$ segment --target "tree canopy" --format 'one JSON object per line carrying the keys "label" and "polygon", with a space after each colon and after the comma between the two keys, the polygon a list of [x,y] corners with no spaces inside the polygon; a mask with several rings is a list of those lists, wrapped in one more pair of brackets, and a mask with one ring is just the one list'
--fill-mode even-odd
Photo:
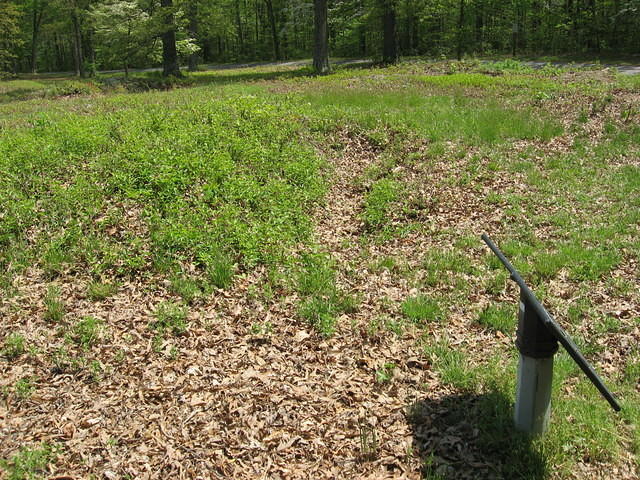
{"label": "tree canopy", "polygon": [[[392,62],[400,56],[427,55],[435,57],[498,54],[634,54],[640,51],[640,0],[231,0],[0,0],[0,71],[74,71],[80,75],[99,69],[145,67],[158,64],[164,59],[166,74],[178,74],[177,64],[188,64],[192,70],[198,62],[226,62],[304,58],[323,56],[366,57]],[[315,68],[320,71],[329,68],[321,59]]]}

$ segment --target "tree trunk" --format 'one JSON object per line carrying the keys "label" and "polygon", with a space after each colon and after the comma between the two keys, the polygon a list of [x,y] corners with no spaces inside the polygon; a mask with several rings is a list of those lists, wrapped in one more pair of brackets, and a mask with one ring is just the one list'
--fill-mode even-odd
{"label": "tree trunk", "polygon": [[240,11],[240,5],[239,0],[235,0],[235,9],[236,25],[238,41],[238,56],[241,57],[243,56],[245,50],[244,43],[244,35],[241,16]]}
{"label": "tree trunk", "polygon": [[86,52],[88,59],[89,72],[84,72],[90,77],[94,77],[96,73],[95,51],[93,37],[91,30],[87,34],[84,44],[86,47]]}
{"label": "tree trunk", "polygon": [[270,27],[272,35],[272,39],[274,52],[275,60],[279,60],[281,59],[279,38],[277,28],[276,21],[273,8],[273,4],[272,0],[265,0]]}
{"label": "tree trunk", "polygon": [[254,20],[255,20],[254,28],[255,27],[254,47],[253,49],[255,59],[259,58],[259,34],[260,30],[259,15],[259,5],[258,0],[255,0],[254,5],[255,9],[254,10],[255,16]]}
{"label": "tree trunk", "polygon": [[383,40],[383,63],[390,64],[396,63],[398,59],[396,26],[396,16],[394,0],[382,0],[382,5],[383,9],[382,14]]}
{"label": "tree trunk", "polygon": [[614,0],[613,28],[611,38],[611,43],[610,47],[614,49],[618,48],[620,44],[619,39],[619,18],[620,4],[620,0]]}
{"label": "tree trunk", "polygon": [[74,32],[74,55],[76,77],[77,75],[79,77],[84,76],[84,65],[82,45],[82,39],[79,21],[76,11],[72,12],[72,20]]}
{"label": "tree trunk", "polygon": [[32,35],[31,50],[30,67],[31,73],[35,74],[37,70],[37,49],[41,23],[43,17],[44,9],[39,2],[35,1],[33,2],[32,23]]}
{"label": "tree trunk", "polygon": [[483,2],[478,2],[476,9],[475,30],[475,34],[476,50],[483,54],[484,48],[484,6]]}
{"label": "tree trunk", "polygon": [[460,0],[459,7],[459,13],[457,33],[457,58],[459,62],[462,58],[463,50],[463,42],[464,34],[463,36],[464,22],[465,18],[464,17],[465,13],[464,8],[465,4],[465,0]]}
{"label": "tree trunk", "polygon": [[[288,58],[289,36],[289,28],[282,28],[282,35],[280,39],[280,60],[287,60]],[[281,10],[281,15],[280,24],[285,24],[286,26],[287,20],[286,15],[284,11],[285,10]]]}
{"label": "tree trunk", "polygon": [[327,74],[330,70],[328,55],[328,13],[327,0],[314,0],[314,54],[313,63],[315,71],[320,74]]}
{"label": "tree trunk", "polygon": [[179,68],[177,51],[176,46],[176,41],[175,26],[173,10],[173,0],[161,0],[162,13],[164,22],[164,28],[161,36],[163,56],[163,76],[166,77],[170,76],[181,77],[182,75]]}
{"label": "tree trunk", "polygon": [[[367,30],[366,26],[364,22],[360,22],[358,29],[358,36],[359,52],[361,56],[365,56],[367,52],[367,47],[366,36]],[[361,19],[365,14],[365,8],[363,4],[363,0],[358,0],[358,15]]]}

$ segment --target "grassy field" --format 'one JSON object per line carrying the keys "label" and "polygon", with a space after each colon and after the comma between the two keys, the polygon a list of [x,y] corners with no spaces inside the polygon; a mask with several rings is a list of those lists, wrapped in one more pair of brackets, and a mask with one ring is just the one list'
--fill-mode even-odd
{"label": "grassy field", "polygon": [[[180,81],[165,81],[150,73],[130,80],[44,78],[0,82],[0,315],[4,328],[0,338],[0,478],[278,478],[376,478],[633,479],[640,475],[640,78],[618,76],[607,70],[574,71],[550,66],[537,71],[507,59],[490,65],[470,62],[410,63],[388,68],[343,68],[326,77],[313,77],[306,68],[268,67],[195,73]],[[518,291],[480,239],[482,232],[490,234],[598,370],[624,406],[616,415],[564,351],[556,355],[551,428],[543,438],[529,438],[512,430],[517,354],[514,344]]]}

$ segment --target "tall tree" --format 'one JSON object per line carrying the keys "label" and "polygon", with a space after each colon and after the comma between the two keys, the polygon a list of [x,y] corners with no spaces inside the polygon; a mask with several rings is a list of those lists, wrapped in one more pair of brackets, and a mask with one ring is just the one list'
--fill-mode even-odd
{"label": "tall tree", "polygon": [[328,45],[329,41],[328,30],[328,13],[327,0],[314,0],[314,46],[313,65],[316,72],[320,74],[327,74],[330,70],[328,52]]}
{"label": "tall tree", "polygon": [[457,59],[460,60],[462,59],[463,49],[464,27],[465,17],[465,0],[459,0],[459,14],[458,18],[457,39]]}
{"label": "tall tree", "polygon": [[18,9],[14,3],[4,0],[0,0],[0,31],[2,31],[0,38],[0,73],[3,72],[13,71],[14,63],[17,57],[17,50],[21,43],[20,37],[19,18],[20,14]]}
{"label": "tall tree", "polygon": [[264,0],[267,8],[268,17],[271,29],[273,48],[275,60],[281,60],[280,43],[274,10],[273,4],[273,0]]}
{"label": "tall tree", "polygon": [[383,43],[382,54],[383,63],[390,64],[397,63],[398,57],[396,23],[396,9],[395,0],[380,0],[381,3],[382,17]]}
{"label": "tall tree", "polygon": [[[188,31],[189,35],[194,41],[198,39],[199,27],[198,9],[198,5],[197,0],[190,0],[187,7],[188,11]],[[188,56],[189,71],[193,72],[197,70],[197,68],[199,57],[198,52],[194,52]]]}
{"label": "tall tree", "polygon": [[173,5],[173,0],[160,0],[162,18],[163,22],[161,38],[162,42],[163,76],[169,76],[182,77],[179,66],[176,44],[176,32],[175,15]]}
{"label": "tall tree", "polygon": [[35,74],[37,70],[37,61],[38,47],[41,27],[45,12],[46,2],[42,0],[32,0],[27,5],[27,7],[30,11],[31,25],[30,71]]}
{"label": "tall tree", "polygon": [[151,34],[148,27],[149,15],[143,11],[135,1],[127,0],[110,0],[109,3],[99,4],[90,11],[90,17],[96,30],[96,38],[99,42],[99,55],[102,61],[123,67],[127,78],[129,69],[133,61],[144,62],[151,50],[147,45],[152,44]]}
{"label": "tall tree", "polygon": [[85,76],[84,63],[83,39],[82,32],[82,25],[86,12],[83,7],[85,6],[78,0],[72,0],[70,6],[70,13],[73,35],[73,52],[76,76]]}

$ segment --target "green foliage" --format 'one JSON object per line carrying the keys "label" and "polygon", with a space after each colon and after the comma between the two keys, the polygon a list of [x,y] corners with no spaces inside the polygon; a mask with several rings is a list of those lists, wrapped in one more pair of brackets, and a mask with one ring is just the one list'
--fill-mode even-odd
{"label": "green foliage", "polygon": [[[303,94],[302,99],[308,102],[309,115],[320,114],[321,118],[348,118],[373,131],[384,127],[412,131],[434,142],[460,140],[468,144],[499,144],[511,139],[536,139],[549,140],[563,131],[560,125],[549,116],[533,112],[527,108],[512,109],[490,97],[481,99],[452,94],[425,95],[423,89],[409,86],[401,91],[390,88],[380,80],[371,80],[372,85],[346,88],[335,79],[330,92],[319,88]],[[375,95],[371,95],[371,88],[379,90]]]}
{"label": "green foliage", "polygon": [[442,340],[425,346],[425,354],[431,358],[443,384],[450,385],[455,388],[462,391],[473,391],[476,387],[478,383],[477,373],[474,371],[465,354],[457,347],[452,346],[447,340]]}
{"label": "green foliage", "polygon": [[407,298],[402,304],[402,312],[406,317],[415,322],[421,322],[440,321],[444,319],[444,314],[439,304],[436,300],[423,295],[416,296]]}
{"label": "green foliage", "polygon": [[61,293],[59,287],[52,285],[48,287],[44,300],[45,307],[44,318],[46,320],[55,323],[60,323],[65,313],[64,303],[60,298]]}
{"label": "green foliage", "polygon": [[93,382],[99,382],[102,380],[104,372],[104,368],[102,364],[97,360],[93,360],[88,367],[90,377]]}
{"label": "green foliage", "polygon": [[394,271],[397,267],[396,259],[390,256],[386,256],[381,258],[376,262],[371,264],[369,267],[372,271],[378,272],[379,271],[386,270],[390,272]]}
{"label": "green foliage", "polygon": [[329,337],[335,332],[336,316],[337,310],[332,298],[325,298],[316,296],[312,296],[304,301],[299,308],[299,313],[300,317],[315,327],[322,336]]}
{"label": "green foliage", "polygon": [[488,69],[492,71],[504,73],[505,72],[528,73],[533,71],[532,67],[521,62],[513,59],[507,59],[495,62],[494,62],[487,65]]}
{"label": "green foliage", "polygon": [[492,305],[485,308],[480,314],[477,321],[482,325],[494,331],[498,331],[504,334],[509,335],[514,332],[517,321],[513,308],[509,306],[496,306]]}
{"label": "green foliage", "polygon": [[52,352],[51,358],[53,365],[53,373],[59,374],[70,373],[74,374],[80,372],[85,367],[86,363],[85,358],[70,355],[68,351],[65,347],[60,347]]}
{"label": "green foliage", "polygon": [[72,327],[70,334],[73,341],[78,345],[84,349],[87,350],[96,344],[100,337],[103,323],[101,320],[91,316],[86,316]]}
{"label": "green foliage", "polygon": [[601,247],[587,248],[573,244],[567,244],[560,247],[558,251],[553,253],[543,253],[537,256],[534,266],[534,271],[541,279],[547,279],[555,277],[562,268],[568,268],[571,276],[578,280],[596,280],[608,272],[618,264],[620,260],[620,254],[614,250]]}
{"label": "green foliage", "polygon": [[253,335],[266,336],[270,336],[273,332],[273,325],[268,321],[264,322],[256,323],[251,324],[251,332]]}
{"label": "green foliage", "polygon": [[535,91],[547,96],[549,91],[555,91],[561,88],[556,82],[531,75],[524,75],[520,74],[514,75],[513,74],[497,76],[480,73],[459,73],[450,75],[436,76],[433,75],[420,77],[426,84],[433,85],[444,88],[450,87],[477,88],[481,88],[489,90],[505,89],[524,89]]}
{"label": "green foliage", "polygon": [[199,282],[195,279],[184,276],[178,276],[171,279],[170,291],[175,294],[181,297],[186,304],[190,304],[202,296],[203,292],[199,285]]}
{"label": "green foliage", "polygon": [[627,363],[624,370],[624,380],[632,384],[637,384],[640,380],[640,355],[636,354],[635,358],[631,358]]}
{"label": "green foliage", "polygon": [[56,446],[48,443],[43,443],[37,447],[23,447],[9,459],[4,460],[0,460],[0,465],[5,471],[7,476],[7,480],[35,480],[45,478],[49,464],[55,462],[58,450]]}
{"label": "green foliage", "polygon": [[382,227],[386,223],[391,205],[397,198],[399,193],[400,187],[398,183],[388,178],[384,178],[377,181],[372,185],[370,190],[365,197],[363,217],[365,223],[369,229],[374,229]]}
{"label": "green foliage", "polygon": [[300,269],[297,276],[297,289],[301,295],[323,295],[328,293],[332,293],[335,289],[335,276],[330,259],[326,255],[311,253],[307,253],[302,256]]}
{"label": "green foliage", "polygon": [[487,292],[493,295],[497,295],[504,291],[509,274],[503,270],[499,270],[488,276],[485,282],[485,288]]}
{"label": "green foliage", "polygon": [[156,309],[156,321],[151,324],[151,327],[161,335],[165,333],[170,333],[174,335],[180,335],[187,331],[187,320],[188,308],[171,302],[161,302]]}
{"label": "green foliage", "polygon": [[216,254],[212,256],[209,256],[205,261],[207,275],[209,280],[213,286],[224,289],[231,285],[234,271],[233,265],[228,257],[223,254]]}
{"label": "green foliage", "polygon": [[67,97],[79,95],[87,95],[97,93],[101,91],[98,85],[88,80],[72,80],[56,78],[42,78],[37,81],[21,79],[12,80],[0,83],[0,103],[8,102],[18,100],[25,100],[37,98],[46,98]]}
{"label": "green foliage", "polygon": [[22,43],[20,27],[20,19],[21,13],[17,5],[12,2],[2,1],[0,4],[0,31],[3,32],[0,38],[0,80],[2,80],[2,73],[11,71],[13,63],[17,56],[17,49]]}
{"label": "green foliage", "polygon": [[0,354],[10,360],[14,359],[25,353],[25,346],[26,342],[25,338],[22,334],[14,333],[10,333],[4,340],[4,345],[1,351],[0,349]]}
{"label": "green foliage", "polygon": [[317,329],[322,336],[328,337],[334,334],[337,317],[340,313],[353,313],[356,309],[356,300],[346,295],[337,288],[335,280],[335,274],[331,260],[328,256],[317,253],[306,253],[302,255],[298,272],[296,276],[296,289],[302,298],[298,310],[299,316]]}
{"label": "green foliage", "polygon": [[128,67],[133,64],[140,64],[153,57],[155,48],[152,41],[153,33],[151,29],[151,18],[136,1],[114,0],[107,3],[101,3],[93,6],[89,15],[93,23],[98,43],[98,54],[103,64]]}
{"label": "green foliage", "polygon": [[17,398],[21,400],[25,400],[29,398],[33,393],[36,389],[37,377],[25,377],[16,381],[14,389]]}
{"label": "green foliage", "polygon": [[[279,264],[293,246],[310,238],[309,212],[323,191],[323,181],[318,174],[321,163],[311,148],[295,140],[299,127],[287,106],[274,105],[247,95],[213,101],[205,94],[187,110],[166,105],[146,105],[142,97],[126,97],[126,109],[120,96],[101,102],[106,112],[95,111],[93,116],[71,115],[56,119],[55,125],[43,117],[37,119],[36,126],[0,133],[0,169],[8,173],[0,178],[0,200],[6,212],[0,225],[0,263],[8,263],[13,252],[39,257],[49,278],[83,267],[102,277],[141,275],[150,270],[167,271],[187,260],[205,272],[211,284],[221,289],[230,286],[235,269],[259,264]],[[126,220],[128,212],[134,212],[137,218]],[[33,232],[32,240],[25,242],[28,230]]]}
{"label": "green foliage", "polygon": [[[491,254],[488,266],[476,264],[485,251],[462,210],[454,210],[462,224],[440,225],[440,215],[426,216],[416,232],[422,244],[440,246],[404,259],[391,241],[355,257],[346,269],[325,254],[298,252],[313,251],[310,213],[323,192],[322,163],[307,144],[310,135],[318,142],[345,124],[374,132],[370,147],[385,157],[383,166],[364,182],[385,193],[384,182],[395,182],[398,190],[393,200],[371,197],[383,226],[391,217],[404,229],[405,224],[392,210],[412,188],[423,189],[426,181],[482,200],[497,174],[516,170],[514,192],[504,183],[491,198],[506,220],[495,224],[500,246],[528,279],[552,286],[543,291],[553,304],[558,302],[557,282],[543,281],[559,276],[578,288],[566,314],[577,327],[587,311],[598,335],[625,334],[630,322],[604,314],[600,302],[580,303],[585,291],[592,290],[633,298],[634,287],[621,276],[617,284],[607,275],[617,264],[627,265],[638,257],[636,194],[640,169],[630,165],[638,142],[635,127],[615,118],[597,146],[583,138],[584,150],[543,157],[548,146],[536,140],[531,147],[513,152],[507,138],[527,138],[520,128],[547,122],[537,109],[530,111],[531,91],[521,95],[507,84],[520,74],[503,74],[493,86],[473,86],[475,98],[466,98],[459,93],[463,76],[440,86],[457,90],[428,98],[434,89],[408,76],[408,68],[425,69],[423,64],[342,77],[277,83],[278,89],[293,86],[289,95],[269,94],[260,84],[197,88],[140,95],[120,95],[4,105],[0,117],[0,168],[10,173],[0,176],[0,265],[7,289],[17,271],[39,263],[49,278],[59,276],[65,283],[85,272],[104,281],[87,286],[87,296],[97,300],[111,293],[103,285],[125,285],[132,278],[155,290],[165,285],[186,304],[234,284],[242,289],[257,269],[269,278],[246,293],[257,303],[298,297],[297,315],[325,336],[335,334],[341,314],[355,312],[359,298],[347,295],[338,285],[361,282],[358,263],[395,272],[388,277],[429,293],[406,299],[401,307],[404,320],[394,318],[398,305],[387,298],[374,303],[366,333],[372,342],[392,340],[381,335],[416,333],[435,330],[441,339],[448,307],[473,312],[483,294],[503,295],[508,275]],[[588,408],[597,408],[594,393],[580,383],[574,363],[558,355],[557,374],[561,381],[553,401],[558,432],[542,445],[562,477],[574,458],[608,461],[632,443],[629,425],[599,413],[589,419]],[[486,348],[497,349],[504,367],[486,361],[486,352],[465,352],[465,343],[438,341],[424,347],[441,381],[453,389],[478,394],[492,393],[496,385],[512,396],[515,365],[513,349],[503,349],[501,343]],[[167,337],[187,330],[187,307],[172,302],[159,307],[150,325],[153,348],[174,360],[180,353]],[[509,444],[508,429],[492,428],[510,415],[511,396],[492,403],[479,399],[488,422],[477,425],[491,452]],[[97,359],[74,356],[63,347],[51,353],[52,372],[83,373],[84,381],[104,378],[109,367]],[[629,404],[636,403],[638,361],[631,353],[614,387]],[[482,310],[477,321],[492,329],[511,333],[515,325],[515,311],[499,306]],[[70,326],[66,337],[86,349],[95,344],[101,328],[84,319]],[[52,286],[45,314],[50,321],[63,322],[64,304]],[[322,109],[303,104],[305,88],[313,89],[326,84]],[[400,140],[415,134],[427,144],[432,133],[438,140],[408,155]],[[483,131],[474,121],[495,111],[501,130]],[[506,478],[519,477],[529,464],[517,461],[511,466],[495,466]],[[440,184],[441,169],[450,169],[448,162],[460,162],[460,174]],[[385,364],[374,377],[379,384],[391,381],[393,368]],[[248,330],[255,335],[271,335],[271,324],[259,321]],[[333,105],[348,79],[347,105]],[[591,344],[587,354],[602,362],[601,352]],[[398,277],[419,263],[415,276]],[[344,250],[361,247],[350,237]],[[114,352],[115,362],[123,362],[125,351]],[[368,98],[380,92],[380,106]],[[586,433],[571,432],[573,421]],[[20,387],[28,393],[35,380]],[[507,121],[513,112],[519,112],[511,125]],[[222,82],[238,81],[231,73]],[[470,113],[473,121],[457,116]],[[415,99],[417,108],[402,96]],[[421,124],[431,114],[432,124]]]}
{"label": "green foliage", "polygon": [[375,379],[377,383],[382,384],[389,383],[393,378],[394,372],[397,367],[395,363],[389,362],[383,365],[380,369],[376,370],[375,375]]}
{"label": "green foliage", "polygon": [[87,291],[87,295],[90,300],[95,301],[100,301],[105,299],[113,295],[117,292],[117,287],[113,283],[105,282],[92,281],[88,284]]}
{"label": "green foliage", "polygon": [[57,84],[46,92],[46,95],[55,96],[61,96],[84,95],[93,93],[97,91],[97,88],[88,83],[80,81],[65,81]]}
{"label": "green foliage", "polygon": [[462,252],[454,249],[444,250],[435,249],[427,252],[423,261],[423,264],[425,276],[424,280],[427,285],[432,286],[451,283],[453,279],[453,274],[472,273],[474,272],[471,262]]}

